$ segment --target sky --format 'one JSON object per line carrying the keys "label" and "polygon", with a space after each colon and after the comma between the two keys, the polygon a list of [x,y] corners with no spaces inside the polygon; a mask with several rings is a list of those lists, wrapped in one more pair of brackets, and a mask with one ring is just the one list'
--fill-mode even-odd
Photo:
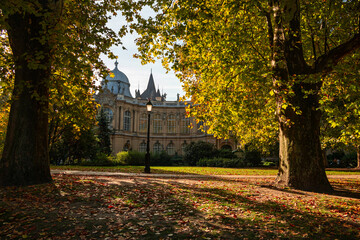
{"label": "sky", "polygon": [[[135,90],[140,89],[141,94],[146,88],[152,70],[152,72],[156,88],[159,88],[161,93],[166,93],[167,95],[166,100],[176,100],[178,92],[182,97],[184,94],[180,82],[172,71],[166,74],[166,70],[163,68],[160,60],[153,64],[151,63],[144,65],[141,64],[141,60],[133,57],[133,56],[137,51],[136,45],[134,41],[137,35],[134,34],[128,35],[122,38],[123,46],[128,50],[123,50],[121,46],[113,46],[111,49],[114,54],[118,57],[118,69],[124,73],[128,77],[130,84],[130,89],[131,93],[135,98]],[[122,25],[126,23],[124,18],[119,14],[108,22],[108,26],[117,32]],[[101,57],[107,67],[112,71],[115,67],[115,60],[110,59],[103,55]]]}

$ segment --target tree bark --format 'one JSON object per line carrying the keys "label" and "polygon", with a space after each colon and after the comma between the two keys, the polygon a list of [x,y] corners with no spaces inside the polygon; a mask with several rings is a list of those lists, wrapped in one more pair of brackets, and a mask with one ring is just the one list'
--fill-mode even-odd
{"label": "tree bark", "polygon": [[[17,185],[27,185],[51,182],[52,180],[50,173],[48,151],[48,112],[49,92],[50,70],[50,49],[44,26],[44,19],[41,14],[37,15],[28,13],[12,13],[7,17],[9,39],[15,61],[15,80],[6,138],[3,154],[0,163],[0,185],[4,186]],[[45,6],[47,1],[41,3]]]}
{"label": "tree bark", "polygon": [[357,153],[357,167],[355,168],[360,169],[360,146],[358,146],[356,147]]}
{"label": "tree bark", "polygon": [[[279,156],[280,160],[279,165],[279,172],[276,181],[276,185],[287,186],[302,190],[326,192],[332,190],[331,186],[326,176],[323,157],[320,142],[320,118],[321,114],[318,109],[319,103],[318,92],[321,86],[321,81],[312,83],[306,83],[311,73],[311,69],[304,60],[301,39],[300,14],[300,3],[296,0],[284,2],[279,0],[273,0],[272,7],[274,14],[274,35],[272,49],[272,66],[274,87],[277,98],[277,112],[279,123]],[[313,91],[307,95],[306,90]]]}
{"label": "tree bark", "polygon": [[303,88],[299,85],[295,87],[295,96],[289,99],[290,103],[297,107],[301,114],[296,114],[292,107],[287,107],[284,112],[280,114],[279,127],[280,131],[279,135],[280,147],[279,153],[280,157],[279,172],[276,181],[277,184],[303,190],[321,192],[328,192],[333,190],[327,178],[324,163],[324,157],[320,143],[320,121],[321,113],[318,109],[319,103],[317,94],[304,96],[301,92]]}

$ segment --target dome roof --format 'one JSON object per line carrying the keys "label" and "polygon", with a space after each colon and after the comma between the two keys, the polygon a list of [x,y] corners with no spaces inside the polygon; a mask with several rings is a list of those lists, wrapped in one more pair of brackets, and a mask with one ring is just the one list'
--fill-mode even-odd
{"label": "dome roof", "polygon": [[133,98],[130,92],[130,84],[128,79],[126,75],[118,69],[118,63],[116,59],[115,65],[115,69],[113,69],[110,73],[102,82],[102,88],[106,88],[114,94],[118,94]]}
{"label": "dome roof", "polygon": [[126,75],[118,69],[118,63],[116,59],[115,66],[115,70],[114,68],[111,72],[105,79],[110,81],[111,80],[120,81],[126,83],[130,84],[129,83],[129,81]]}

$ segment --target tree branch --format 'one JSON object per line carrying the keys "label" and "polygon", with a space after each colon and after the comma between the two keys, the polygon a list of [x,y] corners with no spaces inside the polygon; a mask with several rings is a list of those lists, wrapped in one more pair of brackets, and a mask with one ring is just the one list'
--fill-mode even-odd
{"label": "tree branch", "polygon": [[315,62],[312,67],[312,73],[328,72],[331,71],[334,66],[336,66],[339,61],[344,57],[360,47],[360,33],[355,35],[353,35],[355,36],[346,42],[332,49],[318,58]]}

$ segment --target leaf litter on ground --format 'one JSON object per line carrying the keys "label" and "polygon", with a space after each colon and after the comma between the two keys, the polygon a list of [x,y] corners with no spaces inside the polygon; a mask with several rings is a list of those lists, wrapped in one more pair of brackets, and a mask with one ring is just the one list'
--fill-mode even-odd
{"label": "leaf litter on ground", "polygon": [[237,239],[279,239],[283,238],[338,239],[360,239],[360,179],[330,179],[331,183],[337,191],[333,194],[324,194],[301,191],[285,188],[276,188],[272,186],[273,179],[265,178],[227,178],[211,177],[198,179],[194,178],[120,177],[94,176],[77,176],[54,174],[54,183],[24,187],[12,187],[0,188],[0,237],[7,239],[67,239],[75,237],[82,239]]}

